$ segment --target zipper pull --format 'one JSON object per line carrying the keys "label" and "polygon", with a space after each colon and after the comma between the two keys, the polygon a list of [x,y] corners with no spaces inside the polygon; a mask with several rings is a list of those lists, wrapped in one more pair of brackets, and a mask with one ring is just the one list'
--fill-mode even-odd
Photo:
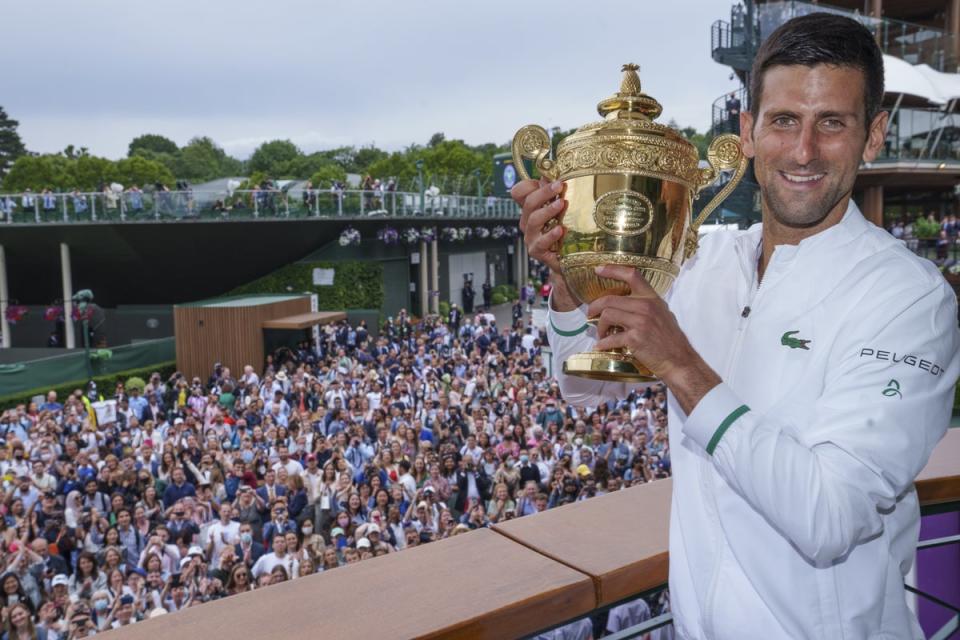
{"label": "zipper pull", "polygon": [[749,306],[745,306],[742,311],[741,316],[742,318],[746,318],[750,315],[751,311],[751,307]]}

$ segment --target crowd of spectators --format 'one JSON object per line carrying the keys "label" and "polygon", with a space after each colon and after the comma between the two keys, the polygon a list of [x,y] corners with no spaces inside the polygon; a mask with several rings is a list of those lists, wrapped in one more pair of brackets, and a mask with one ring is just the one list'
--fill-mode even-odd
{"label": "crowd of spectators", "polygon": [[[5,409],[0,417],[0,473],[3,477],[0,602],[7,637],[73,638],[395,552],[667,476],[670,472],[665,390],[659,386],[598,407],[578,408],[565,404],[540,352],[545,338],[522,312],[513,327],[498,328],[493,314],[482,312],[414,320],[404,313],[388,320],[374,337],[364,323],[325,326],[319,344],[279,350],[260,367],[248,365],[238,372],[217,364],[207,378],[154,374],[141,385],[79,389],[64,399],[51,392],[44,401]],[[115,398],[116,421],[98,420],[92,404]]]}
{"label": "crowd of spectators", "polygon": [[888,230],[895,238],[903,240],[912,251],[930,258],[942,269],[957,265],[957,246],[960,241],[960,221],[955,214],[938,215],[932,211],[925,216],[921,214],[913,215],[907,213],[904,218],[898,218],[889,225]]}

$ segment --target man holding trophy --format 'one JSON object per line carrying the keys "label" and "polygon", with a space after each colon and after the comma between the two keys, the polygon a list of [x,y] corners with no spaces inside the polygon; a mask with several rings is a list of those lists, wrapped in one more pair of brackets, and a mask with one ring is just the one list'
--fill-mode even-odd
{"label": "man holding trophy", "polygon": [[[888,115],[881,110],[884,62],[871,33],[851,19],[815,13],[785,23],[765,40],[753,65],[750,108],[740,114],[741,139],[725,135],[711,146],[708,169],[698,168],[696,151],[667,127],[654,123],[660,104],[641,91],[635,66],[627,65],[621,90],[598,107],[605,120],[585,126],[561,143],[553,160],[539,127],[524,127],[513,141],[516,165],[529,158],[548,180],[523,180],[511,192],[523,209],[520,226],[531,255],[551,267],[553,284],[548,333],[562,394],[571,405],[588,406],[623,398],[643,382],[659,378],[669,387],[669,429],[674,483],[670,527],[670,591],[677,635],[685,639],[822,638],[923,638],[917,619],[908,607],[902,581],[912,566],[919,529],[919,506],[913,482],[948,425],[960,363],[956,297],[935,268],[865,219],[851,199],[859,163],[873,161],[884,144]],[[746,231],[711,233],[698,244],[696,229],[717,202],[691,223],[691,199],[725,168],[737,173],[717,199],[727,195],[743,172],[747,158],[752,159],[762,198],[763,222]]]}

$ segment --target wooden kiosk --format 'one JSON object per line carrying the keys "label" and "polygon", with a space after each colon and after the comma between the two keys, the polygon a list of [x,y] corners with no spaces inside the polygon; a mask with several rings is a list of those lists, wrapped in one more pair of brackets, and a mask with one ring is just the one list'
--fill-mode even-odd
{"label": "wooden kiosk", "polygon": [[338,321],[346,318],[346,312],[326,312],[312,311],[311,296],[307,294],[261,294],[218,298],[174,306],[176,360],[178,369],[189,377],[198,376],[205,380],[211,373],[214,363],[219,362],[230,369],[235,378],[240,376],[244,365],[251,364],[258,372],[262,370],[266,354],[265,333],[272,331],[301,331],[301,340],[309,338],[307,331],[316,326]]}

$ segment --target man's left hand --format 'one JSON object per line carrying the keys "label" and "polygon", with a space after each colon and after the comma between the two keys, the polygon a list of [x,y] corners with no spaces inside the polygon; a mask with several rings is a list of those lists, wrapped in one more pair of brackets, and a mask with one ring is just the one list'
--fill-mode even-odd
{"label": "man's left hand", "polygon": [[[597,275],[626,283],[632,289],[629,296],[608,295],[593,301],[588,308],[588,317],[598,321],[597,328],[600,339],[595,346],[596,350],[624,348],[638,361],[648,368],[672,390],[685,413],[689,414],[704,395],[722,381],[693,348],[666,304],[635,268],[615,265],[597,267]],[[621,327],[621,332],[609,333],[610,327]]]}

